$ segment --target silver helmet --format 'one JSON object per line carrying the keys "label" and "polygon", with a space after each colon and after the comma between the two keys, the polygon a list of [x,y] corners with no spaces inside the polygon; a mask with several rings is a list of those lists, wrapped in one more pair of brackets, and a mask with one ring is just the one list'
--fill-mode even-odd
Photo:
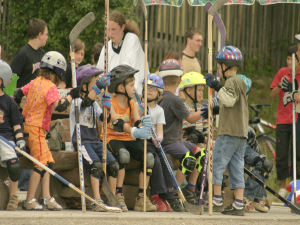
{"label": "silver helmet", "polygon": [[52,70],[59,76],[61,80],[65,80],[63,79],[67,68],[67,64],[65,59],[64,56],[60,53],[56,51],[49,51],[42,57],[40,65],[40,68],[47,68]]}
{"label": "silver helmet", "polygon": [[12,71],[9,65],[4,61],[0,59],[0,77],[2,80],[3,84],[2,86],[7,88],[11,80],[12,76]]}

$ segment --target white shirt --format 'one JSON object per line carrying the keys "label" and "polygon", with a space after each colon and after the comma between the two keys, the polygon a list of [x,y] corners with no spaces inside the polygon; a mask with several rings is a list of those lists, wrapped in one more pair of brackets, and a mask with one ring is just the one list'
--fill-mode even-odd
{"label": "white shirt", "polygon": [[[108,43],[108,71],[111,71],[115,67],[119,65],[124,64],[131,66],[140,71],[135,74],[135,87],[138,94],[141,95],[143,87],[142,82],[145,76],[144,72],[145,66],[145,55],[139,40],[138,36],[133,33],[130,32],[126,33],[119,55],[113,51],[112,47],[112,43],[111,39]],[[104,46],[101,51],[97,66],[99,69],[104,70],[105,46]],[[147,74],[150,72],[148,68]]]}

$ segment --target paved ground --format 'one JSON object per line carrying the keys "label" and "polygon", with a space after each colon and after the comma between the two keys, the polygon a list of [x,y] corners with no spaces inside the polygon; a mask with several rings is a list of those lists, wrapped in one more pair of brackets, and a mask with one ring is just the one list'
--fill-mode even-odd
{"label": "paved ground", "polygon": [[300,215],[292,214],[288,208],[281,206],[272,206],[270,213],[248,213],[245,217],[231,216],[226,216],[216,213],[210,217],[208,214],[200,215],[196,215],[189,213],[157,213],[159,212],[149,213],[130,212],[124,213],[100,213],[88,211],[85,214],[78,210],[66,210],[58,212],[44,211],[39,212],[33,211],[16,211],[12,212],[6,211],[0,211],[0,224],[11,225],[75,225],[109,224],[114,225],[118,224],[125,225],[149,225],[158,225],[162,224],[181,225],[204,224],[220,224],[224,225],[239,224],[247,225],[262,224],[276,225],[295,224],[300,224]]}

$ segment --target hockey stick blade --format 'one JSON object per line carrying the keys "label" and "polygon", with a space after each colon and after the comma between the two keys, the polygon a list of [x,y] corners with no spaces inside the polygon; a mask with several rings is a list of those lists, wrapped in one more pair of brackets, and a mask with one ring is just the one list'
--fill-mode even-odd
{"label": "hockey stick blade", "polygon": [[215,2],[209,10],[208,13],[213,16],[214,16],[217,11],[229,0],[216,0]]}
{"label": "hockey stick blade", "polygon": [[140,0],[143,11],[145,18],[146,20],[148,17],[147,10],[144,0]]}
{"label": "hockey stick blade", "polygon": [[280,195],[278,193],[268,186],[260,179],[254,174],[251,171],[246,168],[244,168],[244,172],[259,184],[276,197],[281,201],[284,203],[297,214],[299,214],[300,216],[300,209],[295,205],[291,202],[287,200]]}
{"label": "hockey stick blade", "polygon": [[105,195],[107,198],[110,206],[116,207],[120,207],[120,205],[116,197],[113,193],[107,181],[107,176],[105,175],[102,179],[102,190]]}
{"label": "hockey stick blade", "polygon": [[93,12],[90,12],[85,15],[85,16],[81,18],[79,22],[74,26],[69,35],[70,44],[73,49],[74,49],[75,40],[77,39],[81,32],[85,29],[95,20],[95,16]]}

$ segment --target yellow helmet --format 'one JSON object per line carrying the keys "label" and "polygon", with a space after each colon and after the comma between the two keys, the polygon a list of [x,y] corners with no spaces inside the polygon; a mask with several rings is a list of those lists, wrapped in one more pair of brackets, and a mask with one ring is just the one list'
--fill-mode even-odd
{"label": "yellow helmet", "polygon": [[183,90],[184,88],[191,87],[198,85],[206,85],[206,81],[204,77],[201,73],[197,72],[187,72],[189,73],[185,73],[182,77],[181,82],[179,85],[180,90]]}

